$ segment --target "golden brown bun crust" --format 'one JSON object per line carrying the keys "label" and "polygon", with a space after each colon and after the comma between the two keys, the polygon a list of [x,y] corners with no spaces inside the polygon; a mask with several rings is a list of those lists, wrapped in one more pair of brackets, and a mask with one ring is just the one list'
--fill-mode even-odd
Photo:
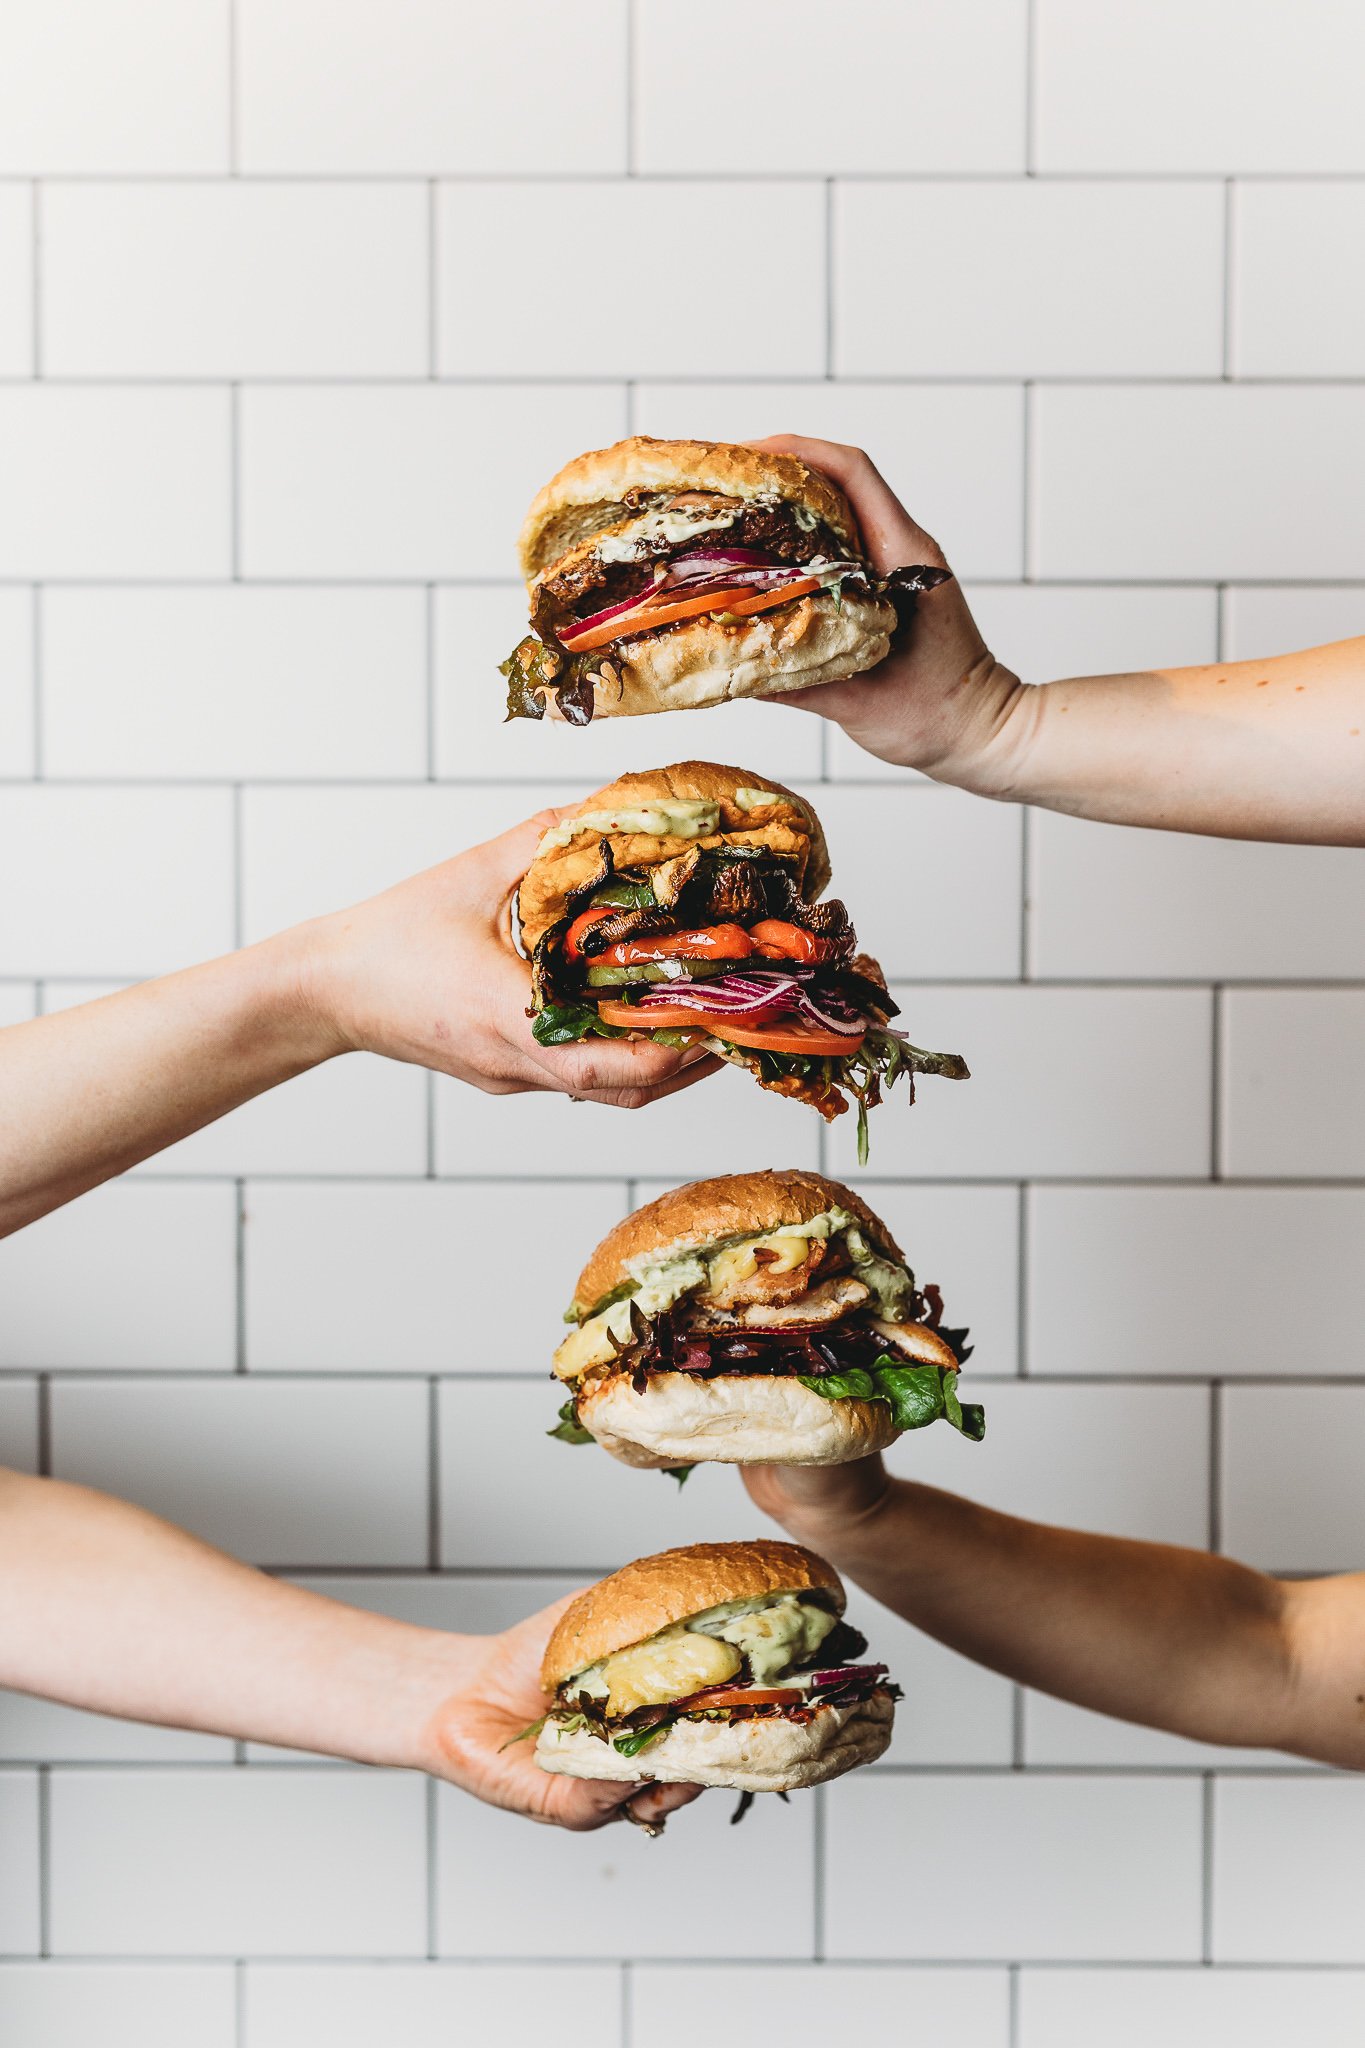
{"label": "golden brown bun crust", "polygon": [[538,493],[526,516],[518,542],[521,564],[528,583],[588,535],[620,520],[625,493],[634,490],[663,493],[697,489],[742,499],[772,496],[803,505],[833,530],[846,547],[856,553],[861,545],[855,518],[846,496],[832,481],[791,454],[756,449],[745,445],[635,436],[572,460]]}
{"label": "golden brown bun crust", "polygon": [[747,1541],[679,1547],[633,1562],[583,1591],[564,1612],[546,1644],[541,1670],[542,1686],[553,1693],[564,1681],[610,1655],[651,1638],[667,1628],[714,1607],[773,1594],[818,1590],[830,1595],[837,1612],[843,1613],[846,1598],[840,1577],[828,1563],[802,1546],[763,1538]]}
{"label": "golden brown bun crust", "polygon": [[537,1740],[536,1761],[546,1771],[602,1780],[693,1783],[747,1791],[787,1791],[827,1781],[880,1756],[889,1745],[894,1717],[894,1703],[884,1690],[853,1706],[822,1705],[808,1722],[781,1717],[721,1721],[679,1720],[637,1757],[626,1758],[585,1730],[567,1732],[548,1721]]}
{"label": "golden brown bun crust", "polygon": [[731,1238],[764,1234],[791,1224],[806,1222],[834,1207],[845,1209],[858,1219],[872,1245],[902,1265],[906,1258],[889,1229],[855,1191],[832,1179],[805,1169],[767,1169],[700,1180],[671,1190],[628,1215],[609,1232],[585,1265],[575,1289],[575,1303],[585,1314],[629,1276],[629,1262],[667,1247],[698,1248]]}
{"label": "golden brown bun crust", "polygon": [[843,1397],[831,1400],[803,1385],[797,1376],[732,1373],[703,1378],[690,1372],[651,1373],[641,1394],[636,1392],[630,1375],[622,1371],[594,1380],[578,1395],[577,1419],[613,1457],[633,1467],[668,1470],[691,1463],[826,1465],[847,1463],[886,1449],[901,1434],[887,1402]]}
{"label": "golden brown bun crust", "polygon": [[[518,890],[518,918],[525,947],[531,951],[545,931],[566,914],[568,896],[598,871],[600,838],[609,838],[617,868],[655,866],[696,846],[758,845],[796,858],[803,892],[811,901],[823,891],[831,876],[824,832],[811,807],[786,787],[751,769],[692,760],[621,776],[583,800],[568,816],[642,806],[679,799],[715,801],[720,807],[719,831],[697,839],[628,832],[610,834],[584,833],[563,846],[552,846],[535,856]],[[773,792],[773,804],[746,811],[735,801],[738,789],[763,789]]]}
{"label": "golden brown bun crust", "polygon": [[[727,701],[797,690],[844,679],[874,667],[888,655],[898,619],[893,605],[885,598],[847,588],[838,597],[818,592],[747,619],[696,618],[608,646],[601,651],[602,668],[594,670],[594,717],[642,716],[664,710],[699,709]],[[560,716],[553,691],[546,703],[550,717]]]}

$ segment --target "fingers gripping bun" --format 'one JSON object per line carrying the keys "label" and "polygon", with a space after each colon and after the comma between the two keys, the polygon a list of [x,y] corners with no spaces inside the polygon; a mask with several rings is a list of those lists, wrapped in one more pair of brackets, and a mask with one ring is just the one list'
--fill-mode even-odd
{"label": "fingers gripping bun", "polygon": [[[594,685],[594,717],[629,716],[712,706],[729,700],[770,695],[845,679],[875,666],[889,653],[898,618],[893,604],[872,592],[845,587],[837,597],[821,591],[748,619],[730,621],[711,615],[620,641],[603,649]],[[551,716],[561,716],[552,692],[546,702]]]}
{"label": "fingers gripping bun", "polygon": [[825,523],[852,552],[860,547],[857,525],[847,498],[837,485],[793,455],[733,444],[689,440],[675,441],[636,436],[570,461],[538,494],[525,519],[518,544],[522,569],[529,583],[585,538],[621,521],[628,511],[623,502],[629,491],[660,495],[700,489],[736,499],[775,498],[800,505]]}
{"label": "fingers gripping bun", "polygon": [[900,1265],[905,1256],[887,1226],[850,1187],[822,1175],[802,1169],[767,1170],[705,1179],[675,1188],[633,1212],[610,1231],[585,1265],[575,1289],[575,1307],[584,1315],[631,1275],[632,1262],[667,1249],[675,1255],[735,1238],[763,1234],[806,1221],[840,1207],[856,1218],[873,1247]]}
{"label": "fingers gripping bun", "polygon": [[758,1792],[798,1789],[823,1782],[876,1759],[886,1750],[892,1732],[894,1705],[888,1694],[880,1693],[855,1706],[821,1706],[809,1721],[799,1722],[780,1717],[726,1721],[680,1720],[639,1755],[629,1759],[583,1729],[567,1734],[548,1721],[537,1740],[536,1761],[547,1771],[600,1780],[682,1782]]}
{"label": "fingers gripping bun", "polygon": [[[545,931],[566,914],[568,896],[599,872],[599,840],[609,839],[616,868],[653,867],[696,846],[706,848],[728,844],[765,847],[795,860],[800,884],[809,901],[821,895],[831,876],[824,831],[810,806],[783,785],[750,769],[700,761],[684,761],[661,768],[625,774],[587,797],[566,816],[566,825],[576,817],[663,804],[676,800],[713,802],[719,807],[718,830],[698,838],[625,831],[603,833],[595,830],[573,835],[566,844],[542,844],[518,889],[518,915],[524,946],[531,951]],[[771,791],[772,805],[753,805],[754,791]],[[737,800],[742,789],[750,799],[747,807]]]}
{"label": "fingers gripping bun", "polygon": [[628,1564],[583,1592],[568,1606],[549,1638],[542,1663],[541,1680],[547,1693],[603,1658],[647,1640],[668,1628],[719,1605],[781,1593],[821,1591],[842,1614],[845,1598],[841,1579],[827,1562],[802,1546],[768,1538],[749,1541],[679,1547]]}
{"label": "fingers gripping bun", "polygon": [[692,1463],[827,1465],[851,1461],[886,1448],[900,1435],[887,1402],[847,1398],[829,1399],[802,1385],[798,1377],[731,1374],[705,1379],[689,1373],[651,1373],[643,1393],[635,1393],[629,1374],[619,1373],[593,1382],[578,1396],[578,1420],[604,1448],[625,1463],[665,1469]]}

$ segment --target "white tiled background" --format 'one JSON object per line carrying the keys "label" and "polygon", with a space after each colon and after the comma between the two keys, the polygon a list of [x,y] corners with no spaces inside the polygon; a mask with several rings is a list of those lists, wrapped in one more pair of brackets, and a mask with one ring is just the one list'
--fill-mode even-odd
{"label": "white tiled background", "polygon": [[[1232,1550],[1272,1569],[1322,1571],[1362,1562],[1365,931],[1356,856],[1170,839],[999,809],[889,773],[802,714],[753,707],[579,734],[502,728],[496,662],[521,627],[510,541],[529,494],[563,458],[632,429],[731,436],[794,428],[865,442],[958,567],[998,652],[1029,677],[1264,654],[1365,627],[1365,34],[1345,0],[705,0],[500,0],[49,0],[0,16],[0,1019],[72,1003],[369,891],[625,764],[696,752],[750,760],[816,793],[842,883],[922,1042],[962,1047],[977,1078],[878,1117],[869,1188],[977,1337],[992,1432],[979,1450],[936,1430],[895,1462],[1018,1511]],[[0,2032],[7,2048],[347,2048],[588,2036],[610,2048],[848,2027],[957,2048],[1355,2044],[1365,2008],[1361,1787],[1341,1777],[1146,1735],[1011,1689],[879,1619],[909,1695],[887,1766],[727,1829],[727,1800],[708,1797],[655,1846],[625,1831],[558,1838],[421,1784],[5,1699],[0,1709]],[[754,1528],[731,1474],[702,1471],[684,1493],[544,1439],[554,1401],[542,1370],[580,1256],[625,1207],[677,1176],[763,1162],[851,1163],[850,1140],[731,1076],[637,1118],[545,1100],[504,1101],[360,1058],[307,1077],[0,1248],[0,1440],[10,1461],[127,1492],[267,1564],[417,1620],[489,1629],[642,1548]],[[524,1247],[541,1263],[534,1291],[493,1278]]]}

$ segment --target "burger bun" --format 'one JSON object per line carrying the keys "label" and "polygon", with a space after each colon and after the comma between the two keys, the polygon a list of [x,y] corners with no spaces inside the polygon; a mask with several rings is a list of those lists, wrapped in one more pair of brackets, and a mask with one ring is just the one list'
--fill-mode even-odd
{"label": "burger bun", "polygon": [[635,1757],[622,1756],[612,1745],[582,1729],[566,1733],[548,1719],[537,1740],[536,1760],[543,1770],[587,1779],[644,1782],[676,1782],[756,1792],[779,1792],[816,1785],[876,1759],[886,1750],[893,1730],[894,1704],[888,1693],[879,1692],[863,1703],[818,1706],[809,1720],[799,1721],[780,1716],[726,1720],[680,1720]]}
{"label": "burger bun", "polygon": [[826,1465],[848,1462],[887,1448],[900,1434],[887,1403],[849,1398],[828,1399],[789,1377],[730,1374],[705,1379],[686,1372],[651,1373],[643,1392],[637,1394],[627,1373],[614,1373],[585,1387],[578,1397],[578,1420],[606,1450],[626,1464],[664,1469],[695,1463]]}

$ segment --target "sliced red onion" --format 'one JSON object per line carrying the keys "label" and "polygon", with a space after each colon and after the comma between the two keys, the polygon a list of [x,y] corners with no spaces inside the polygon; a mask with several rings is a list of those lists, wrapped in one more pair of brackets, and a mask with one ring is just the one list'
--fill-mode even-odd
{"label": "sliced red onion", "polygon": [[837,1008],[823,1008],[815,1002],[807,989],[796,990],[796,1006],[801,1014],[809,1016],[827,1028],[841,1035],[862,1037],[867,1030],[867,1020],[839,1002]]}
{"label": "sliced red onion", "polygon": [[833,1670],[815,1672],[812,1676],[812,1686],[819,1688],[866,1680],[875,1681],[888,1675],[889,1668],[884,1664],[865,1664],[841,1667]]}
{"label": "sliced red onion", "polygon": [[561,632],[559,636],[566,646],[574,637],[642,605],[656,594],[661,578],[656,578],[655,583],[645,592],[639,593],[619,603],[605,608],[586,618],[574,621],[572,627]]}

